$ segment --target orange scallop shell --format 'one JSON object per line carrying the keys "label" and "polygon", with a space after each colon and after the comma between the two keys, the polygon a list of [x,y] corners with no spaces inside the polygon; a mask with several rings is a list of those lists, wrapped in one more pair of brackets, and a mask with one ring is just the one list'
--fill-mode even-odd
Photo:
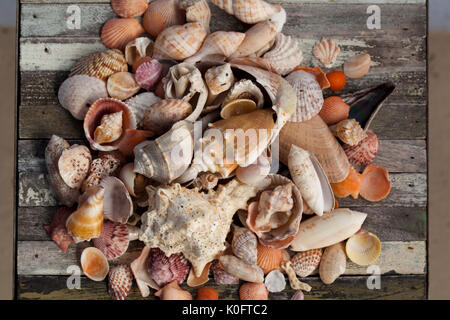
{"label": "orange scallop shell", "polygon": [[143,17],[142,21],[145,31],[151,35],[156,38],[163,30],[171,26],[176,25],[181,25],[185,23],[185,12],[179,8],[178,1],[174,0],[157,0],[151,2],[148,8]]}
{"label": "orange scallop shell", "polygon": [[124,50],[127,44],[142,35],[145,31],[140,23],[137,19],[133,18],[112,18],[106,22],[102,29],[101,36],[102,41],[104,45],[111,49],[117,49]]}
{"label": "orange scallop shell", "polygon": [[335,196],[340,198],[344,198],[350,195],[355,199],[358,198],[359,193],[361,185],[362,177],[351,164],[350,169],[346,179],[341,182],[337,183],[331,183],[332,190]]}
{"label": "orange scallop shell", "polygon": [[111,0],[111,5],[115,13],[121,17],[126,18],[130,18],[140,16],[144,14],[148,7],[148,0]]}
{"label": "orange scallop shell", "polygon": [[208,286],[206,286],[201,288],[197,291],[197,295],[196,300],[218,300],[219,298],[218,292],[213,288]]}
{"label": "orange scallop shell", "polygon": [[282,263],[286,258],[286,250],[281,249],[277,249],[265,246],[258,243],[257,246],[257,265],[263,270],[264,274],[266,274],[273,270],[279,269]]}
{"label": "orange scallop shell", "polygon": [[350,106],[343,101],[341,97],[333,96],[325,99],[321,110],[319,113],[320,116],[324,121],[327,125],[332,125],[337,123],[348,118],[350,109]]}
{"label": "orange scallop shell", "polygon": [[386,198],[390,192],[391,188],[391,183],[389,178],[389,174],[387,169],[380,167],[376,165],[370,164],[364,169],[362,176],[362,181],[360,189],[360,193],[363,198],[369,201],[373,202],[380,201]]}
{"label": "orange scallop shell", "polygon": [[243,284],[242,284],[239,290],[240,301],[241,300],[268,300],[268,294],[269,292],[263,283],[255,283],[247,282]]}

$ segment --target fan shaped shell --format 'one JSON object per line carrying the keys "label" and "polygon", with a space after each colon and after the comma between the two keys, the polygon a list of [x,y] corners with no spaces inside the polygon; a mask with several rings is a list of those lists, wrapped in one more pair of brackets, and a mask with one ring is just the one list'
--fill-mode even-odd
{"label": "fan shaped shell", "polygon": [[148,7],[148,0],[111,0],[111,5],[115,13],[121,17],[126,18],[130,18],[140,16],[144,14]]}
{"label": "fan shaped shell", "polygon": [[124,50],[127,44],[139,37],[145,32],[144,29],[138,20],[134,18],[112,18],[106,22],[102,29],[101,36],[102,41],[105,46],[111,49],[117,49]]}
{"label": "fan shaped shell", "polygon": [[143,25],[146,32],[147,32],[155,38],[165,29],[175,25],[181,25],[185,23],[185,12],[180,8],[178,4],[178,0],[155,0],[150,3],[146,12],[143,17]]}
{"label": "fan shaped shell", "polygon": [[148,264],[148,272],[150,277],[161,287],[166,285],[173,281],[177,281],[180,285],[186,278],[188,274],[190,269],[190,265],[186,258],[181,253],[173,254],[167,257],[163,251],[157,248],[153,248],[150,253]]}
{"label": "fan shaped shell", "polygon": [[368,165],[374,160],[375,156],[378,151],[380,146],[380,142],[376,135],[371,129],[366,131],[367,137],[360,141],[357,145],[353,146],[348,145],[344,145],[343,148],[350,162],[359,165]]}
{"label": "fan shaped shell", "polygon": [[102,252],[108,260],[112,260],[121,256],[127,251],[129,243],[129,233],[128,229],[126,225],[110,221],[105,221],[103,227],[102,231],[99,237],[94,239],[93,242],[94,246]]}
{"label": "fan shaped shell", "polygon": [[110,295],[116,300],[125,300],[131,290],[133,281],[133,276],[130,267],[127,265],[121,264],[123,265],[118,265],[111,268],[108,275],[109,291]]}
{"label": "fan shaped shell", "polygon": [[297,275],[302,278],[306,277],[316,270],[319,265],[322,255],[322,249],[313,249],[302,252],[299,252],[291,258],[292,267]]}
{"label": "fan shaped shell", "polygon": [[275,38],[275,43],[271,50],[264,54],[263,58],[267,60],[273,69],[278,73],[284,76],[288,74],[293,71],[296,67],[300,65],[303,60],[303,55],[302,51],[299,47],[298,42],[290,36],[287,36],[281,33],[278,33]]}

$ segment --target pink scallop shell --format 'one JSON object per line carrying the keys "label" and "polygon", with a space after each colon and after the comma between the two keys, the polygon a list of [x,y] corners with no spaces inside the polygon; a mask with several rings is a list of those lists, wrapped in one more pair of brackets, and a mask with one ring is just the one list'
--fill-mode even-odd
{"label": "pink scallop shell", "polygon": [[347,156],[349,161],[354,164],[361,165],[367,165],[371,163],[374,159],[377,152],[380,146],[380,143],[375,133],[371,130],[367,130],[367,137],[360,142],[360,143],[355,146],[344,145],[343,148]]}
{"label": "pink scallop shell", "polygon": [[154,58],[153,60],[142,63],[137,69],[135,74],[135,78],[140,87],[144,89],[149,90],[155,87],[157,83],[161,80],[163,73],[163,65],[156,60]]}
{"label": "pink scallop shell", "polygon": [[127,251],[129,243],[129,231],[126,225],[110,221],[105,221],[103,227],[102,231],[99,238],[93,239],[94,246],[101,251],[105,255],[108,260],[114,259],[123,255]]}
{"label": "pink scallop shell", "polygon": [[214,260],[212,264],[211,265],[211,269],[213,273],[214,281],[218,284],[230,285],[235,284],[239,284],[239,278],[236,277],[226,272],[220,265],[218,261],[219,260]]}
{"label": "pink scallop shell", "polygon": [[162,287],[175,280],[180,284],[185,280],[188,274],[190,269],[190,265],[187,259],[181,253],[173,254],[168,258],[163,251],[157,248],[152,248],[148,262],[148,272],[150,277],[156,282],[158,286]]}
{"label": "pink scallop shell", "polygon": [[108,290],[111,296],[116,300],[125,300],[129,293],[132,287],[133,276],[130,267],[127,265],[118,265],[114,267],[109,271],[109,282],[108,280],[109,285]]}

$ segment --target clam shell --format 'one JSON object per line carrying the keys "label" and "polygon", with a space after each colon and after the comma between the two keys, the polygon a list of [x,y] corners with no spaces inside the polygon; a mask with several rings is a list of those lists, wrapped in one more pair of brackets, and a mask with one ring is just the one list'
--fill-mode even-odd
{"label": "clam shell", "polygon": [[236,277],[245,281],[257,283],[263,283],[264,279],[264,275],[261,269],[256,265],[250,265],[236,257],[231,255],[223,255],[219,257],[219,261],[222,265],[225,271],[230,274]]}
{"label": "clam shell", "polygon": [[286,286],[286,281],[284,275],[278,270],[272,270],[265,278],[264,284],[269,292],[280,292],[284,290]]}
{"label": "clam shell", "polygon": [[348,158],[351,163],[359,165],[367,165],[371,163],[374,159],[377,152],[380,146],[380,142],[376,135],[371,129],[366,131],[367,136],[363,139],[355,146],[346,145],[342,146]]}
{"label": "clam shell", "polygon": [[154,59],[163,58],[168,58],[176,60],[183,60],[192,56],[199,51],[207,35],[201,24],[197,23],[188,23],[184,25],[177,25],[167,28],[159,34],[155,42],[153,57]]}
{"label": "clam shell", "polygon": [[291,250],[296,251],[304,251],[314,249],[327,247],[342,241],[348,238],[361,228],[361,226],[367,216],[367,214],[347,209],[338,208],[322,216],[315,216],[301,223],[300,226],[299,231],[291,245]]}
{"label": "clam shell", "polygon": [[145,111],[144,116],[143,123],[143,127],[152,131],[159,135],[167,131],[171,128],[173,124],[188,117],[193,111],[192,106],[187,102],[182,100],[174,99],[165,99],[152,105],[152,106]]}
{"label": "clam shell", "polygon": [[138,20],[134,18],[112,18],[106,22],[102,29],[101,36],[102,43],[107,47],[111,49],[119,49],[123,51],[128,43],[134,40],[139,37],[145,32],[144,29]]}
{"label": "clam shell", "polygon": [[389,174],[387,169],[377,166],[373,164],[369,164],[364,170],[362,174],[362,179],[361,186],[359,192],[361,196],[365,199],[369,201],[374,202],[380,201],[384,199],[389,195],[391,188],[391,183],[389,178]]}
{"label": "clam shell", "polygon": [[112,260],[121,256],[127,251],[130,240],[127,225],[109,221],[105,221],[103,227],[101,234],[98,238],[93,239],[94,246],[102,252],[108,260]]}
{"label": "clam shell", "polygon": [[[234,83],[235,79],[229,63],[208,69],[205,74],[205,81],[208,87],[210,96],[216,96],[223,92],[229,90]],[[208,97],[208,102],[210,99]]]}
{"label": "clam shell", "polygon": [[136,80],[140,87],[144,89],[149,90],[155,87],[156,85],[161,79],[163,75],[163,67],[158,61],[153,59],[153,60],[142,63],[136,70]]}
{"label": "clam shell", "polygon": [[150,253],[148,264],[148,273],[151,278],[161,287],[166,285],[175,280],[179,284],[183,283],[188,275],[190,269],[190,265],[186,258],[181,253],[177,254],[172,254],[168,258],[164,252],[157,248],[153,248]]}
{"label": "clam shell", "polygon": [[237,49],[229,58],[234,58],[245,57],[257,52],[269,43],[274,39],[277,33],[277,24],[273,22],[269,21],[265,21],[256,24],[246,31],[244,39]]}
{"label": "clam shell", "polygon": [[248,264],[256,264],[257,260],[257,239],[255,235],[249,230],[245,228],[240,228],[235,226],[233,235],[232,246],[233,254],[240,259]]}
{"label": "clam shell", "polygon": [[342,98],[335,96],[325,98],[322,109],[320,111],[319,115],[324,121],[327,125],[332,125],[336,124],[341,121],[347,119],[349,116],[350,106],[343,101]]}
{"label": "clam shell", "polygon": [[289,256],[286,250],[273,248],[265,246],[259,243],[258,242],[257,249],[257,265],[263,270],[264,274],[266,274],[273,270],[278,270],[281,266],[282,262],[286,260],[286,255],[289,261]]}
{"label": "clam shell", "polygon": [[381,253],[381,242],[377,236],[369,232],[359,232],[348,239],[346,243],[346,253],[350,260],[359,265],[364,266],[370,265],[376,262]]}
{"label": "clam shell", "polygon": [[257,108],[256,104],[253,100],[247,99],[238,99],[229,102],[223,106],[221,111],[220,114],[223,119],[228,119],[234,116],[237,116],[243,114],[249,113],[255,111]]}
{"label": "clam shell", "polygon": [[267,60],[273,69],[278,73],[284,76],[288,74],[293,71],[295,67],[299,66],[303,60],[303,55],[302,51],[299,46],[297,41],[290,36],[287,36],[281,33],[278,33],[275,38],[275,43],[271,50],[264,54],[263,58]]}
{"label": "clam shell", "polygon": [[331,184],[335,196],[340,198],[344,198],[350,195],[355,199],[358,198],[361,185],[362,178],[360,174],[356,170],[353,166],[350,165],[349,173],[345,180],[338,183]]}
{"label": "clam shell", "polygon": [[366,133],[361,127],[359,123],[354,119],[345,119],[336,124],[332,129],[334,135],[338,137],[341,141],[348,145],[353,146],[357,145],[360,142],[367,137]]}
{"label": "clam shell", "polygon": [[241,21],[248,24],[254,24],[258,22],[264,21],[268,19],[275,14],[279,12],[282,8],[278,5],[271,4],[266,2],[262,0],[210,0],[213,4],[224,10],[228,13],[233,15]]}
{"label": "clam shell", "polygon": [[76,189],[80,189],[82,183],[87,176],[92,158],[90,151],[86,146],[74,145],[69,148],[64,150],[61,155],[58,161],[58,167],[60,175],[64,182],[71,188]]}
{"label": "clam shell", "polygon": [[315,116],[321,111],[324,100],[321,88],[314,75],[304,71],[299,70],[291,73],[286,77],[286,79],[296,91],[297,97],[297,106],[295,111],[290,120],[293,122],[301,122],[309,120]]}
{"label": "clam shell", "polygon": [[144,14],[148,7],[148,0],[111,0],[111,5],[115,13],[121,17],[126,18],[130,18],[140,16]]}
{"label": "clam shell", "polygon": [[269,292],[266,287],[263,283],[257,283],[247,282],[243,284],[242,284],[239,290],[239,294],[240,300],[268,300],[268,296]]}
{"label": "clam shell", "polygon": [[217,261],[219,260],[214,260],[211,265],[211,270],[212,270],[215,283],[220,285],[221,284],[229,285],[232,284],[239,284],[239,278],[236,277],[228,273],[221,267],[219,262]]}
{"label": "clam shell", "polygon": [[328,40],[324,38],[322,38],[322,40],[316,44],[316,45],[313,50],[313,53],[316,58],[327,68],[331,68],[334,64],[340,52],[340,49],[338,45],[332,40]]}
{"label": "clam shell", "polygon": [[154,43],[152,40],[147,37],[139,37],[127,44],[125,48],[125,58],[128,64],[131,66],[138,60],[147,56],[152,56]]}
{"label": "clam shell", "polygon": [[176,280],[174,280],[161,289],[154,294],[162,300],[192,300],[192,295],[187,291],[181,289],[178,284]]}
{"label": "clam shell", "polygon": [[319,265],[322,255],[322,249],[312,249],[302,252],[298,253],[291,258],[292,267],[297,275],[302,278],[306,277],[316,270]]}
{"label": "clam shell", "polygon": [[264,96],[260,88],[254,84],[251,80],[244,79],[239,81],[235,83],[228,93],[223,103],[225,105],[235,100],[242,99],[249,99],[253,100],[256,104],[258,109],[263,107],[264,103]]}
{"label": "clam shell", "polygon": [[108,274],[109,270],[109,264],[106,258],[101,251],[93,247],[89,247],[84,249],[81,255],[81,264],[83,272],[86,276],[92,280],[97,281],[103,281]]}
{"label": "clam shell", "polygon": [[114,174],[121,164],[120,160],[111,155],[105,155],[93,160],[90,166],[89,171],[87,178],[83,181],[82,186],[82,191],[86,191],[90,187],[98,186],[102,179],[110,175]]}
{"label": "clam shell", "polygon": [[120,100],[125,100],[131,97],[137,93],[140,89],[140,87],[136,80],[134,75],[128,72],[120,72],[112,75],[108,78],[107,83],[107,89],[110,97]]}
{"label": "clam shell", "polygon": [[186,22],[197,22],[201,24],[206,32],[210,34],[210,28],[211,12],[208,4],[206,0],[180,0],[180,8],[186,11]]}
{"label": "clam shell", "polygon": [[155,0],[150,3],[147,10],[144,15],[142,20],[145,31],[151,35],[156,38],[163,30],[169,27],[176,25],[181,25],[185,23],[185,12],[180,8],[178,4],[178,0]]}
{"label": "clam shell", "polygon": [[157,97],[153,92],[146,92],[138,95],[125,101],[125,103],[129,108],[132,112],[136,120],[138,128],[141,128],[145,113],[148,108],[154,104],[161,101],[161,98]]}
{"label": "clam shell", "polygon": [[152,249],[146,246],[142,250],[142,251],[139,257],[134,260],[130,265],[131,270],[135,279],[140,292],[142,297],[147,297],[150,295],[150,291],[149,287],[150,287],[156,290],[160,289],[153,279],[150,278],[148,272],[148,265],[149,255]]}
{"label": "clam shell", "polygon": [[125,300],[131,290],[133,281],[133,276],[130,267],[127,265],[122,264],[113,267],[110,269],[108,277],[109,277],[108,282],[108,290],[111,296],[116,300]]}
{"label": "clam shell", "polygon": [[128,71],[128,67],[124,54],[119,50],[115,49],[113,50],[109,50],[97,52],[91,54],[83,57],[79,59],[71,70],[70,77],[77,75],[86,75],[98,78],[101,80],[106,81],[108,77],[115,73],[120,72],[124,72]]}
{"label": "clam shell", "polygon": [[326,248],[323,253],[322,258],[320,262],[319,271],[320,277],[323,283],[327,284],[331,284],[341,275],[345,273],[346,267],[346,255],[344,247],[344,244],[341,242]]}
{"label": "clam shell", "polygon": [[351,57],[347,60],[344,65],[344,72],[346,76],[346,77],[351,78],[358,79],[356,78],[361,78],[368,73],[371,63],[371,56],[368,54],[362,54]]}
{"label": "clam shell", "polygon": [[65,80],[60,87],[58,93],[58,99],[63,108],[67,109],[71,113],[73,117],[79,120],[83,120],[91,104],[100,98],[105,98],[109,96],[104,82],[97,78],[86,75],[75,75]]}
{"label": "clam shell", "polygon": [[115,177],[110,176],[102,179],[101,184],[104,189],[104,201],[103,210],[105,219],[115,222],[126,224],[128,220],[133,214],[133,203],[131,198],[125,186],[121,180]]}
{"label": "clam shell", "polygon": [[74,209],[65,207],[61,207],[54,213],[52,221],[50,225],[44,226],[44,228],[49,235],[52,239],[60,248],[64,252],[66,252],[70,244],[74,242],[71,236],[69,235],[65,226],[67,220],[69,216],[73,213]]}

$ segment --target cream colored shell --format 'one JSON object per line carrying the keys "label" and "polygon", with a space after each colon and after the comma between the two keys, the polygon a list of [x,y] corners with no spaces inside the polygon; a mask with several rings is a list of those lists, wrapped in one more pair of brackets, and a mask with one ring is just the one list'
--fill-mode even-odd
{"label": "cream colored shell", "polygon": [[367,133],[363,130],[360,124],[354,119],[346,119],[341,121],[332,127],[332,132],[343,142],[348,145],[353,146],[357,145],[360,142],[367,137]]}
{"label": "cream colored shell", "polygon": [[275,71],[284,76],[288,74],[293,71],[295,67],[299,66],[303,60],[303,55],[302,51],[299,47],[298,42],[290,36],[287,36],[281,33],[278,33],[275,39],[275,43],[271,50],[264,54],[263,58],[268,61],[270,65]]}

